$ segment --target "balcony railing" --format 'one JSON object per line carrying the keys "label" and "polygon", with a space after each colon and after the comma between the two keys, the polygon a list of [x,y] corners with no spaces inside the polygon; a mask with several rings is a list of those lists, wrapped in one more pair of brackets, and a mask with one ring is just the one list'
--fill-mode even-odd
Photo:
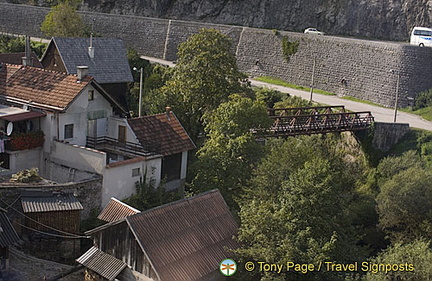
{"label": "balcony railing", "polygon": [[105,136],[99,137],[87,137],[86,142],[86,147],[93,148],[99,150],[105,150],[112,151],[120,153],[136,155],[143,156],[148,156],[156,154],[160,152],[160,146],[156,143],[148,143],[143,146],[139,144],[128,142],[121,142],[116,139]]}

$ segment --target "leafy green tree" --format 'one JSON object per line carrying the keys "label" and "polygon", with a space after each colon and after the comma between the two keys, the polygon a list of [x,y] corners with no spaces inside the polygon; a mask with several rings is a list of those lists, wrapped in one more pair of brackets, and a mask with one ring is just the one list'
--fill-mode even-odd
{"label": "leafy green tree", "polygon": [[[321,261],[340,261],[345,263],[361,257],[364,253],[362,248],[356,245],[358,238],[352,223],[351,215],[348,207],[353,197],[353,181],[341,167],[343,160],[328,146],[333,140],[322,139],[318,136],[289,138],[284,142],[278,140],[272,148],[272,152],[264,159],[257,169],[256,175],[252,180],[240,202],[240,213],[241,225],[237,239],[242,243],[242,247],[236,251],[241,260],[263,261],[273,263],[284,264],[289,261],[300,263],[312,263],[316,265]],[[341,280],[341,275],[324,272],[312,272],[305,274],[292,272],[282,276],[271,273],[264,273],[261,280]]]}
{"label": "leafy green tree", "polygon": [[421,237],[431,237],[432,233],[432,175],[430,172],[418,167],[412,167],[400,172],[387,181],[381,186],[381,190],[376,199],[380,221],[379,226],[387,232],[393,241],[409,241]]}
{"label": "leafy green tree", "polygon": [[192,182],[191,187],[193,191],[201,191],[210,190],[216,188],[220,189],[230,207],[236,208],[233,198],[233,194],[238,194],[241,187],[246,184],[246,181],[250,178],[253,168],[263,155],[265,147],[257,142],[250,129],[260,127],[268,127],[272,122],[268,116],[264,104],[258,101],[254,101],[249,98],[245,98],[235,94],[231,96],[229,101],[221,104],[214,112],[210,112],[204,115],[206,125],[205,129],[208,135],[208,138],[201,149],[197,152],[198,160],[194,167],[197,172]]}
{"label": "leafy green tree", "polygon": [[371,264],[392,265],[398,265],[399,270],[387,272],[383,271],[375,272],[377,267],[371,267],[369,263],[368,265],[369,270],[363,281],[385,281],[389,280],[412,281],[417,281],[432,280],[432,251],[430,247],[430,242],[425,240],[415,240],[405,244],[397,243],[381,253],[374,259],[371,260]]}
{"label": "leafy green tree", "polygon": [[202,118],[205,113],[214,110],[222,103],[228,101],[228,96],[235,93],[241,93],[248,90],[245,86],[246,76],[238,70],[234,53],[232,52],[230,39],[217,30],[211,29],[202,29],[199,33],[190,36],[186,42],[180,44],[178,51],[178,58],[176,67],[171,78],[161,90],[161,94],[167,103],[165,106],[171,106],[176,113],[185,128],[189,133],[192,139],[196,141],[198,137],[203,131]]}
{"label": "leafy green tree", "polygon": [[77,12],[77,6],[74,2],[70,1],[65,1],[53,7],[47,15],[41,25],[41,30],[46,36],[50,37],[54,36],[63,37],[81,37],[85,36],[86,32],[86,28],[81,17]]}

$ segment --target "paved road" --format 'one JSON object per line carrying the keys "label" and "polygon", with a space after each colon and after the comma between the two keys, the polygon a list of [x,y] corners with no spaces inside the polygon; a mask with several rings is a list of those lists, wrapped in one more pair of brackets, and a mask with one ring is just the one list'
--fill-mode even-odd
{"label": "paved road", "polygon": [[[380,107],[344,99],[334,96],[322,95],[314,93],[313,96],[313,101],[323,104],[335,106],[336,105],[344,105],[346,109],[353,111],[370,111],[377,122],[386,122],[390,123],[394,121],[394,109]],[[432,122],[427,121],[416,115],[398,111],[396,119],[398,123],[408,123],[412,127],[432,131]],[[301,97],[305,99],[309,100],[310,96],[309,92],[276,85],[265,83],[251,79],[252,86],[262,86],[275,89],[281,92],[288,93],[292,95]]]}

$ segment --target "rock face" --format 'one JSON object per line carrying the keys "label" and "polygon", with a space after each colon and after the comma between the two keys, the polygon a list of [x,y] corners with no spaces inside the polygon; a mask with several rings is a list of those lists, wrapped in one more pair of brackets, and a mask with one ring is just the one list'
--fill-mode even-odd
{"label": "rock face", "polygon": [[409,33],[413,26],[431,26],[431,11],[432,1],[428,0],[84,0],[80,10],[130,15],[198,21],[225,24],[293,31],[302,31],[308,27],[315,27],[329,34],[405,41],[409,40]]}

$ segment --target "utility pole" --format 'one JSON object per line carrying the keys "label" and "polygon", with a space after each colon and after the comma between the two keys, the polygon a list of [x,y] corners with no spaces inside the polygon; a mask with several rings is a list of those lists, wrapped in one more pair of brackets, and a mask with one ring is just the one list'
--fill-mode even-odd
{"label": "utility pole", "polygon": [[401,73],[397,72],[397,76],[396,93],[395,99],[394,116],[394,123],[396,123],[397,116],[398,102],[399,82],[400,84],[400,74]]}
{"label": "utility pole", "polygon": [[135,67],[132,69],[135,71],[139,71],[140,73],[140,81],[139,98],[139,108],[138,117],[141,117],[142,115],[142,98],[143,82],[143,70],[142,66],[139,70]]}
{"label": "utility pole", "polygon": [[310,98],[309,103],[312,104],[313,93],[314,85],[314,79],[316,63],[316,56],[314,56],[313,63],[312,75],[311,79],[310,94]]}

